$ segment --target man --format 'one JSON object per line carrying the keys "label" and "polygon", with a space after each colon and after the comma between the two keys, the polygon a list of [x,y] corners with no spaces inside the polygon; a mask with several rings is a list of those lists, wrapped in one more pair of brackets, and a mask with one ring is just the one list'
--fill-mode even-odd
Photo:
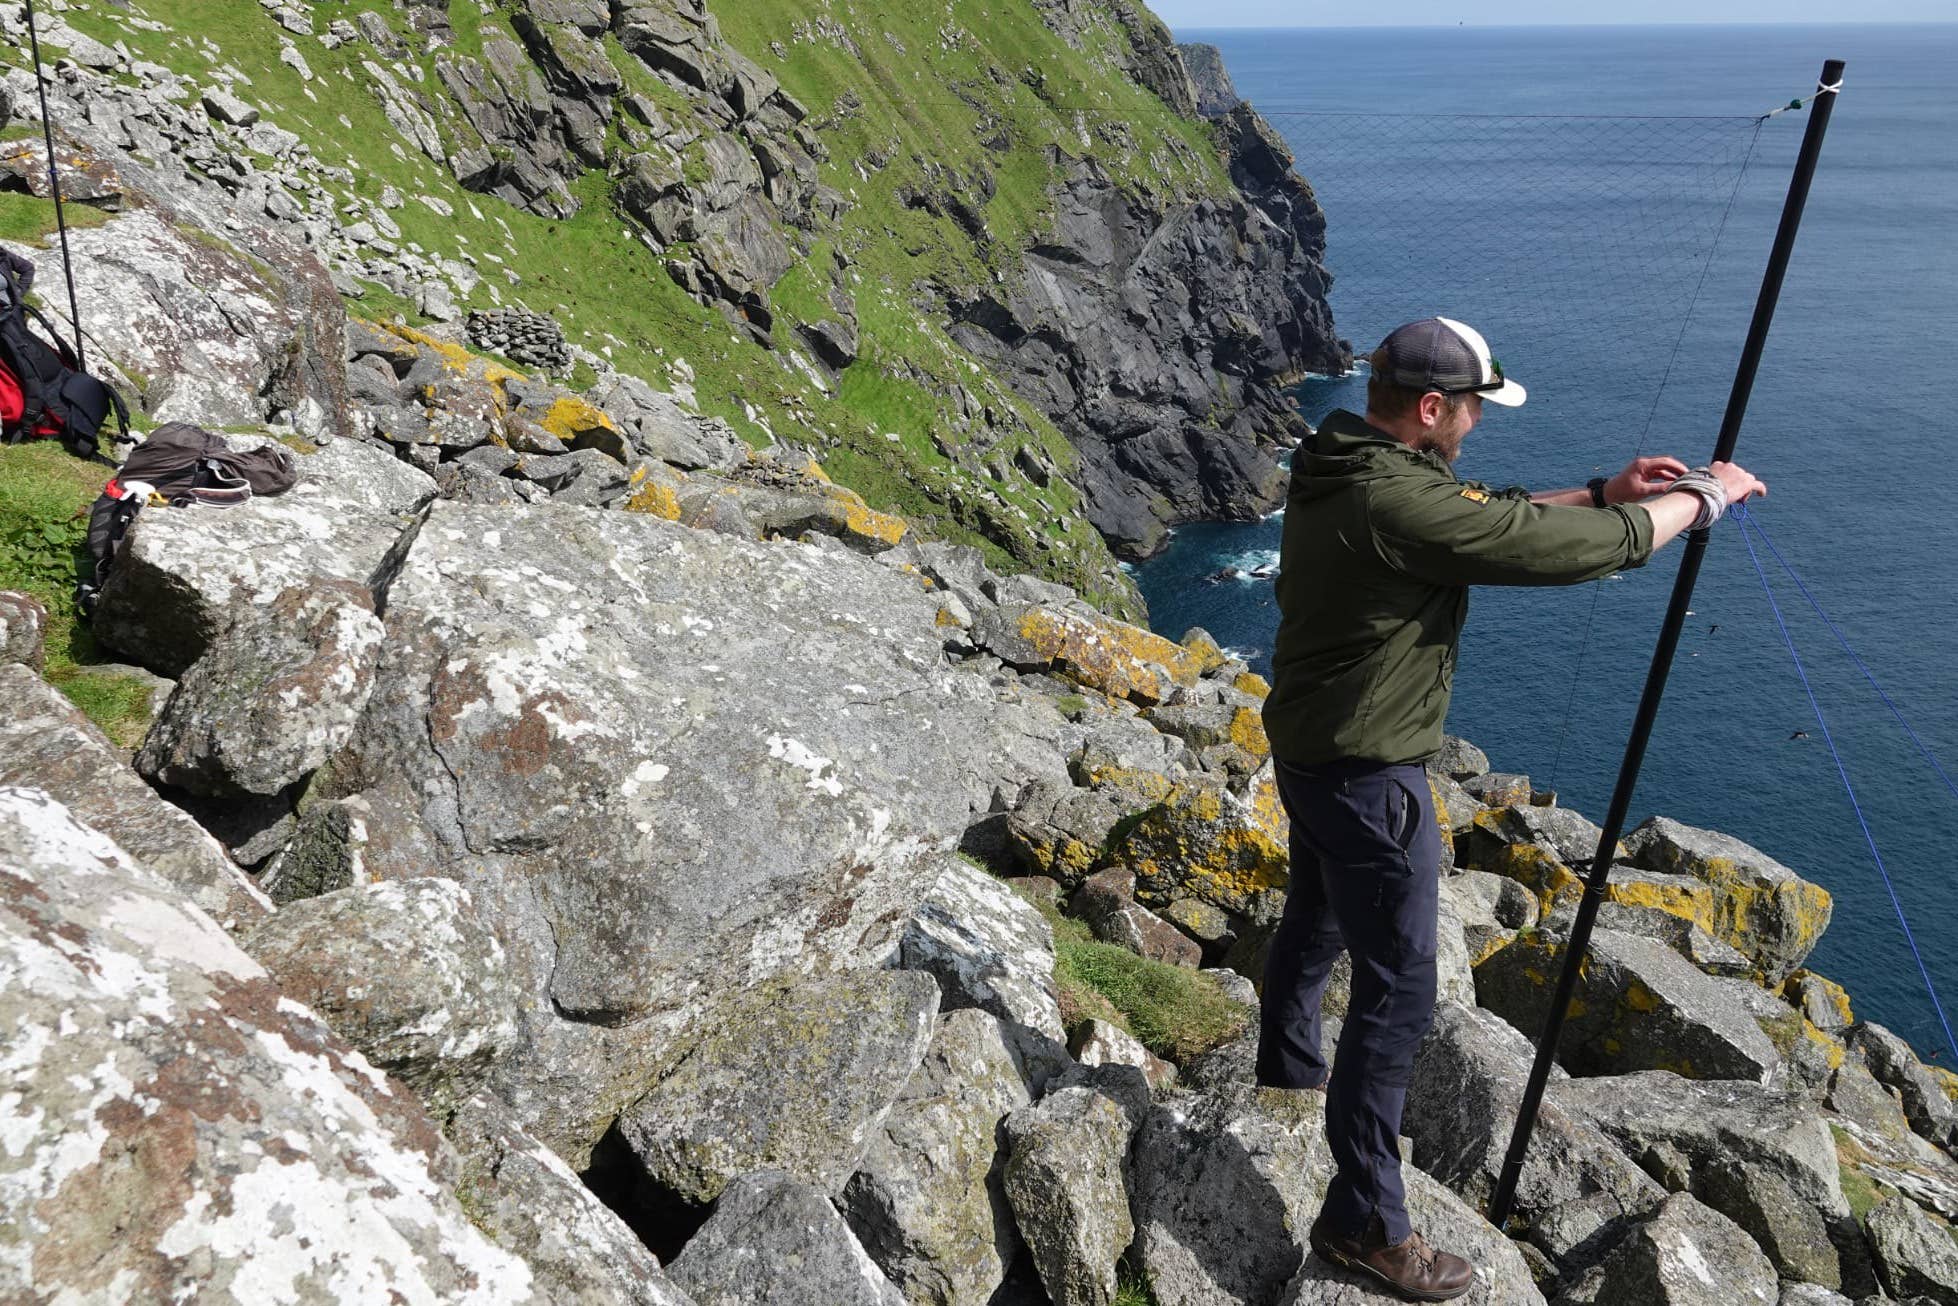
{"label": "man", "polygon": [[[1451,465],[1487,403],[1520,406],[1525,388],[1506,377],[1480,334],[1460,322],[1434,317],[1395,329],[1372,356],[1366,416],[1336,410],[1295,454],[1277,590],[1282,615],[1264,718],[1292,831],[1290,895],[1265,970],[1257,1079],[1265,1087],[1326,1090],[1326,1131],[1338,1169],[1309,1237],[1315,1252],[1416,1300],[1447,1300],[1469,1289],[1474,1269],[1460,1257],[1433,1249],[1409,1226],[1396,1142],[1410,1069],[1434,1008],[1440,840],[1423,763],[1440,749],[1457,646],[1472,584],[1573,585],[1646,563],[1653,550],[1687,529],[1710,526],[1730,504],[1766,491],[1758,480],[1731,463],[1690,471],[1673,457],[1642,458],[1585,488],[1536,494],[1457,480]],[[1352,996],[1330,1075],[1320,1047],[1319,1005],[1332,964],[1342,949],[1352,954]]]}

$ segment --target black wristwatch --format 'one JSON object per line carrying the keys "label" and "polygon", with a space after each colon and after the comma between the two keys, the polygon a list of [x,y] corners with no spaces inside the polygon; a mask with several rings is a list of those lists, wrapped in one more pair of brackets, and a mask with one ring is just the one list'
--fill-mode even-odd
{"label": "black wristwatch", "polygon": [[1600,476],[1591,479],[1586,483],[1591,497],[1592,506],[1603,509],[1607,504],[1604,492],[1608,478]]}

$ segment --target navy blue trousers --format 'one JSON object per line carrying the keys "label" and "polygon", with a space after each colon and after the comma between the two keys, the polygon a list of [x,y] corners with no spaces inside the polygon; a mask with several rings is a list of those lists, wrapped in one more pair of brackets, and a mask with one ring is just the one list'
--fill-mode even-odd
{"label": "navy blue trousers", "polygon": [[[1326,1194],[1322,1217],[1334,1232],[1357,1237],[1377,1214],[1391,1242],[1410,1232],[1397,1145],[1401,1115],[1415,1054],[1431,1022],[1436,993],[1437,908],[1440,841],[1424,767],[1349,759],[1307,768],[1278,763],[1278,785],[1290,822],[1290,883],[1284,915],[1272,942],[1264,976],[1257,1080],[1261,1085],[1286,1088],[1327,1087],[1326,1133],[1338,1171]],[[1341,950],[1352,954],[1351,999],[1330,1071],[1322,1054],[1320,1004],[1332,966]]]}

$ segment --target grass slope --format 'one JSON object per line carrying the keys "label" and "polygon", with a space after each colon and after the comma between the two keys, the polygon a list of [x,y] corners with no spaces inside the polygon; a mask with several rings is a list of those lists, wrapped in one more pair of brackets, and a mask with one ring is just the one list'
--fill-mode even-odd
{"label": "grass slope", "polygon": [[[572,339],[657,384],[694,386],[701,410],[722,417],[757,445],[777,436],[817,445],[833,475],[881,508],[909,516],[935,536],[979,544],[996,566],[1035,571],[1073,585],[1112,612],[1139,615],[1139,599],[1081,513],[1080,498],[1064,477],[1039,487],[1014,465],[1022,446],[1066,472],[1076,460],[1063,436],[950,341],[937,308],[945,292],[1005,277],[1048,219],[1048,188],[1082,158],[1129,191],[1168,200],[1222,192],[1229,184],[1208,126],[1181,118],[1120,72],[1130,37],[1113,19],[1089,22],[1077,50],[1049,30],[1030,4],[977,0],[726,0],[712,6],[730,43],[769,70],[806,106],[829,153],[822,180],[849,197],[853,208],[772,294],[778,349],[765,350],[684,294],[614,209],[612,178],[594,169],[571,184],[583,207],[575,218],[551,221],[462,189],[447,170],[399,139],[361,62],[374,59],[433,106],[446,143],[455,140],[458,119],[435,74],[436,58],[479,51],[492,32],[515,38],[505,12],[478,0],[450,0],[456,46],[432,50],[390,5],[329,0],[308,6],[317,31],[370,7],[408,40],[409,56],[390,63],[363,41],[328,50],[315,39],[293,39],[315,76],[308,81],[279,58],[284,33],[256,0],[92,0],[65,12],[72,26],[211,87],[220,68],[243,76],[235,91],[352,179],[323,181],[341,209],[392,188],[408,199],[389,213],[407,250],[471,264],[484,278],[464,307],[516,302],[557,316]],[[832,389],[793,353],[793,323],[832,315],[824,295],[831,253],[845,254],[861,332],[860,358]],[[957,456],[955,385],[994,408],[1011,434],[982,458]],[[606,41],[627,84],[681,115],[689,102],[678,87]],[[908,198],[933,191],[979,205],[983,175],[992,189],[978,234]],[[368,316],[413,315],[405,301],[373,286],[351,307]],[[5,235],[37,235],[38,215],[21,211]],[[452,207],[451,217],[417,201],[425,196]],[[131,14],[163,25],[155,32],[127,21]]]}

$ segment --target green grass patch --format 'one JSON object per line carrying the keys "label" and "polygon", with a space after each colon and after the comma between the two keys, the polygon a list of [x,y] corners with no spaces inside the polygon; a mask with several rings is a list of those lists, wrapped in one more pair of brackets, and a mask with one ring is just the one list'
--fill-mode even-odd
{"label": "green grass patch", "polygon": [[[58,231],[54,201],[18,193],[0,193],[0,239],[38,246]],[[70,230],[99,227],[107,223],[113,215],[85,204],[70,202],[64,205],[65,220]]]}
{"label": "green grass patch", "polygon": [[1099,942],[1057,941],[1056,975],[1091,989],[1122,1014],[1131,1033],[1155,1054],[1180,1065],[1239,1036],[1249,1021],[1249,1010],[1225,996],[1213,980],[1194,971],[1146,959],[1122,947]]}
{"label": "green grass patch", "polygon": [[0,447],[0,588],[27,592],[48,610],[44,675],[121,747],[135,747],[149,726],[150,686],[142,679],[98,668],[107,658],[100,652],[88,627],[79,621],[71,598],[78,579],[92,564],[85,547],[86,514],[106,478],[106,468],[75,459],[50,440]]}

